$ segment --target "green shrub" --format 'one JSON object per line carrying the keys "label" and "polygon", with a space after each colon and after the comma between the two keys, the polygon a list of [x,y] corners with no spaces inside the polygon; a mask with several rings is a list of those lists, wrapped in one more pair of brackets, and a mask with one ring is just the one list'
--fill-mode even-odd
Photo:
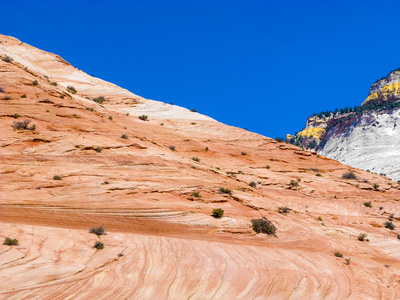
{"label": "green shrub", "polygon": [[35,86],[39,85],[38,84],[38,81],[36,80],[35,80],[31,83]]}
{"label": "green shrub", "polygon": [[60,95],[60,98],[63,99],[64,99],[65,95]]}
{"label": "green shrub", "polygon": [[391,230],[394,230],[395,228],[394,224],[390,221],[388,221],[384,223],[385,228],[387,228]]}
{"label": "green shrub", "polygon": [[94,248],[97,248],[95,249],[100,250],[104,248],[104,244],[102,242],[98,241],[97,241],[94,246]]}
{"label": "green shrub", "polygon": [[148,116],[146,115],[142,115],[138,117],[139,119],[143,121],[147,121],[148,120]]}
{"label": "green shrub", "polygon": [[94,150],[99,153],[102,152],[103,148],[101,146],[97,146]]}
{"label": "green shrub", "polygon": [[191,193],[192,198],[193,197],[200,198],[201,196],[199,192],[195,191]]}
{"label": "green shrub", "polygon": [[241,152],[241,156],[242,155],[244,156],[248,154],[245,152]]}
{"label": "green shrub", "polygon": [[254,188],[256,188],[257,184],[256,182],[252,181],[249,183],[249,187],[250,186]]}
{"label": "green shrub", "polygon": [[357,179],[357,177],[354,173],[350,171],[351,172],[344,173],[342,176],[343,179]]}
{"label": "green shrub", "polygon": [[367,234],[365,233],[360,233],[358,237],[359,242],[360,241],[362,241],[366,240]]}
{"label": "green shrub", "polygon": [[320,216],[316,219],[318,219],[318,221],[323,221],[322,217]]}
{"label": "green shrub", "polygon": [[345,260],[345,264],[348,265],[350,264],[350,260],[352,260],[350,258],[346,258]]}
{"label": "green shrub", "polygon": [[5,95],[4,100],[12,100],[12,97],[8,96],[6,96]]}
{"label": "green shrub", "polygon": [[129,139],[128,136],[129,135],[123,134],[121,136],[122,139]]}
{"label": "green shrub", "polygon": [[284,214],[290,213],[290,211],[291,209],[285,206],[283,207],[279,207],[278,210],[279,213]]}
{"label": "green shrub", "polygon": [[219,189],[219,193],[222,194],[227,194],[231,195],[232,193],[232,191],[230,189],[221,187]]}
{"label": "green shrub", "polygon": [[170,145],[169,148],[170,150],[175,151],[176,150],[175,146]]}
{"label": "green shrub", "polygon": [[343,257],[343,253],[342,255],[340,252],[336,252],[333,254],[337,257]]}
{"label": "green shrub", "polygon": [[104,235],[105,233],[105,228],[104,228],[100,226],[101,227],[94,227],[89,230],[89,233],[92,233],[98,235],[96,236]]}
{"label": "green shrub", "polygon": [[58,85],[57,82],[53,82],[51,83],[53,86],[57,86]]}
{"label": "green shrub", "polygon": [[369,202],[364,202],[363,204],[365,207],[372,208],[372,204],[371,201],[367,201]]}
{"label": "green shrub", "polygon": [[7,55],[4,55],[6,56],[1,59],[4,61],[10,63],[13,61],[13,58]]}
{"label": "green shrub", "polygon": [[67,86],[67,89],[74,94],[78,92],[77,91],[73,86]]}
{"label": "green shrub", "polygon": [[379,185],[375,183],[373,185],[373,189],[376,190],[380,189],[379,188]]}
{"label": "green shrub", "polygon": [[209,147],[207,147],[206,146],[205,151],[209,151]]}
{"label": "green shrub", "polygon": [[317,173],[316,176],[320,177],[323,176],[319,173]]}
{"label": "green shrub", "polygon": [[93,111],[95,110],[93,108],[87,107],[86,106],[86,110],[94,112]]}
{"label": "green shrub", "polygon": [[259,219],[255,219],[251,220],[253,230],[257,233],[262,233],[270,235],[276,235],[276,232],[277,228],[273,225],[271,221],[270,221],[265,218],[261,218]]}
{"label": "green shrub", "polygon": [[62,180],[61,176],[58,175],[54,175],[53,178],[55,180]]}
{"label": "green shrub", "polygon": [[215,218],[221,218],[223,216],[224,212],[225,211],[219,208],[215,209],[213,209],[212,216]]}
{"label": "green shrub", "polygon": [[113,120],[113,117],[111,115],[107,118],[110,120]]}
{"label": "green shrub", "polygon": [[23,94],[23,96],[22,94],[20,98],[27,98],[26,94]]}
{"label": "green shrub", "polygon": [[200,159],[197,157],[192,157],[192,159],[193,161],[200,162]]}
{"label": "green shrub", "polygon": [[104,96],[100,96],[93,99],[93,101],[97,103],[102,104],[105,100]]}
{"label": "green shrub", "polygon": [[293,187],[298,187],[299,185],[298,181],[290,180],[292,181],[288,184]]}
{"label": "green shrub", "polygon": [[14,130],[29,130],[34,131],[36,127],[37,126],[33,125],[30,127],[28,126],[31,121],[31,120],[28,119],[20,122],[18,121],[14,121],[12,126]]}
{"label": "green shrub", "polygon": [[6,237],[3,243],[3,245],[8,245],[12,246],[13,245],[17,245],[19,244],[17,239],[12,239],[8,237]]}
{"label": "green shrub", "polygon": [[16,119],[17,118],[19,118],[19,116],[16,112],[12,117]]}

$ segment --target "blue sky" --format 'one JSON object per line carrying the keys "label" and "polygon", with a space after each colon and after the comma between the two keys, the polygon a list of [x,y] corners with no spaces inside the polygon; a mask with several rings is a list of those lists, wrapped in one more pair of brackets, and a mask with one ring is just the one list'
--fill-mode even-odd
{"label": "blue sky", "polygon": [[1,34],[13,36],[40,49],[58,54],[72,64],[88,73],[121,86],[141,96],[197,110],[224,123],[253,131],[273,138],[301,130],[308,116],[315,112],[360,104],[366,97],[372,83],[400,65],[400,1],[354,1],[350,0],[318,1],[203,0],[135,1],[15,1],[2,2]]}

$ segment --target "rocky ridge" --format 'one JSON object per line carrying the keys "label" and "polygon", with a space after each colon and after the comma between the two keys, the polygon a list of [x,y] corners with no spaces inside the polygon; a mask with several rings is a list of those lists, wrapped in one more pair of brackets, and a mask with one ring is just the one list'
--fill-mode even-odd
{"label": "rocky ridge", "polygon": [[365,101],[358,107],[323,112],[310,117],[307,121],[305,129],[293,136],[288,136],[287,141],[310,150],[318,151],[318,153],[355,167],[386,175],[395,180],[400,180],[400,127],[397,127],[400,123],[400,68],[393,71],[372,85]]}
{"label": "rocky ridge", "polygon": [[[238,128],[225,125],[199,113],[137,96],[122,88],[86,74],[56,55],[37,49],[10,37],[0,35],[0,195],[0,238],[16,238],[20,244],[16,246],[0,245],[0,298],[7,299],[107,299],[111,297],[125,299],[224,299],[228,298],[245,299],[275,298],[280,299],[342,299],[346,298],[397,299],[400,295],[399,209],[400,185],[388,178],[347,166],[326,157]],[[277,228],[276,236],[255,233],[251,227],[251,219],[268,218]],[[97,236],[88,232],[90,227],[105,226],[107,235]],[[223,218],[214,218],[210,215],[216,207],[224,210]],[[26,130],[12,127],[25,120],[30,120]],[[357,240],[360,233],[367,233],[369,242]],[[384,226],[390,217],[395,227],[392,231]],[[344,179],[342,174],[353,172],[357,179]],[[104,249],[98,250],[92,246],[98,241],[104,243]],[[291,209],[283,214],[284,207]]]}

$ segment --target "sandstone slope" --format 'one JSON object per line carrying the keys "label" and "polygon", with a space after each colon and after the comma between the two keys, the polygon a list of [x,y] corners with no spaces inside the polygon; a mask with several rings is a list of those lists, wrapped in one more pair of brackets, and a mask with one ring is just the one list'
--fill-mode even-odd
{"label": "sandstone slope", "polygon": [[[222,124],[210,118],[179,107],[142,98],[114,85],[88,75],[70,65],[58,56],[44,52],[10,37],[0,35],[0,55],[12,57],[12,62],[0,61],[0,133],[0,238],[18,238],[19,246],[0,245],[0,299],[284,299],[396,299],[400,297],[400,242],[397,228],[390,230],[383,225],[390,218],[395,226],[400,226],[400,185],[388,178],[343,165],[336,161],[260,135]],[[250,220],[263,217],[270,219],[277,228],[277,236],[253,233]],[[36,130],[14,130],[12,124],[29,119]],[[94,226],[105,226],[107,234],[99,237],[87,231]],[[211,213],[214,208],[221,208],[226,212],[221,219],[212,218]],[[357,179],[343,179],[342,174],[351,171],[357,175]],[[95,250],[93,246],[99,239],[105,244],[105,249]],[[369,242],[357,240],[360,233],[367,233]],[[278,213],[279,206],[292,209],[288,214]],[[92,101],[101,95],[106,100],[101,104]],[[147,122],[137,118],[144,114],[148,116]],[[220,188],[230,189],[232,193],[221,193]],[[68,90],[68,85],[77,89],[76,94]],[[333,256],[338,251],[345,257]],[[369,201],[373,207],[364,206]]]}

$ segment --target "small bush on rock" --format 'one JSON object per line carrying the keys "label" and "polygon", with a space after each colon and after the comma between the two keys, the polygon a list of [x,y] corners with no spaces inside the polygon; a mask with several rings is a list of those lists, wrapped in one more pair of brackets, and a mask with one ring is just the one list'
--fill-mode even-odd
{"label": "small bush on rock", "polygon": [[28,119],[20,122],[18,121],[14,121],[12,126],[14,130],[29,130],[34,131],[36,127],[37,126],[33,125],[30,127],[28,126],[31,121],[31,120]]}
{"label": "small bush on rock", "polygon": [[285,206],[283,207],[279,207],[278,210],[279,213],[284,214],[290,213],[290,211],[291,209]]}
{"label": "small bush on rock", "polygon": [[98,241],[97,241],[94,246],[94,248],[97,248],[95,249],[100,250],[104,248],[104,244],[102,242]]}
{"label": "small bush on rock", "polygon": [[13,61],[13,58],[7,55],[1,59],[4,61],[10,63]]}
{"label": "small bush on rock", "polygon": [[384,223],[385,228],[387,228],[391,230],[394,230],[395,228],[394,224],[390,221],[388,221]]}
{"label": "small bush on rock", "polygon": [[276,232],[277,228],[273,225],[271,221],[270,221],[265,218],[261,218],[259,219],[255,219],[251,220],[253,230],[257,233],[262,233],[270,235],[276,235]]}
{"label": "small bush on rock", "polygon": [[142,115],[138,117],[139,119],[143,121],[147,121],[148,120],[148,116],[146,115]]}
{"label": "small bush on rock", "polygon": [[213,209],[212,216],[215,218],[221,218],[223,216],[224,212],[225,211],[219,208],[215,209]]}
{"label": "small bush on rock", "polygon": [[97,103],[102,104],[105,100],[104,96],[100,96],[93,99],[93,101]]}
{"label": "small bush on rock", "polygon": [[101,227],[94,227],[89,230],[89,233],[92,233],[98,235],[98,236],[106,234],[105,233],[105,228],[104,228],[100,226]]}
{"label": "small bush on rock", "polygon": [[61,176],[57,175],[54,175],[53,178],[55,180],[61,180],[62,179]]}
{"label": "small bush on rock", "polygon": [[13,245],[17,245],[19,244],[17,239],[12,239],[8,237],[6,237],[3,243],[3,245],[8,245],[12,246]]}
{"label": "small bush on rock", "polygon": [[74,94],[78,92],[77,91],[73,86],[67,86],[67,89]]}
{"label": "small bush on rock", "polygon": [[256,188],[257,184],[256,182],[252,181],[249,183],[249,187],[250,186],[254,188]]}
{"label": "small bush on rock", "polygon": [[371,201],[367,201],[369,202],[364,202],[363,204],[365,207],[372,208],[372,204]]}
{"label": "small bush on rock", "polygon": [[343,257],[343,253],[342,255],[340,252],[336,252],[333,254],[337,257]]}
{"label": "small bush on rock", "polygon": [[232,191],[230,189],[221,187],[219,189],[219,193],[222,194],[227,194],[231,195],[232,193]]}
{"label": "small bush on rock", "polygon": [[357,177],[354,173],[350,171],[351,172],[344,173],[342,176],[343,179],[357,179]]}

